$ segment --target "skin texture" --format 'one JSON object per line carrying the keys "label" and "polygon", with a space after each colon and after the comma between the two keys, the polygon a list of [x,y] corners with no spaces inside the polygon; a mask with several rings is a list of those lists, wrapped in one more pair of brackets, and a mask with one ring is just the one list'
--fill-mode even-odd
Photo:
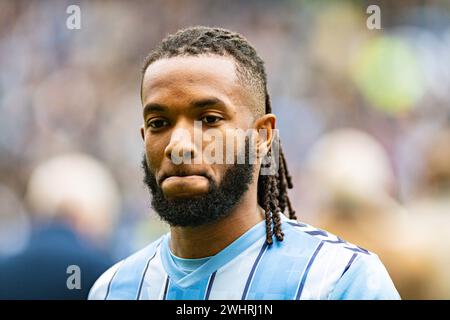
{"label": "skin texture", "polygon": [[[142,85],[143,123],[141,134],[144,141],[147,162],[166,198],[171,199],[197,197],[208,192],[209,182],[205,175],[219,185],[229,164],[188,164],[174,165],[171,160],[171,151],[176,147],[189,151],[193,160],[200,155],[200,146],[194,144],[193,139],[175,140],[173,133],[179,129],[187,130],[194,137],[194,121],[202,121],[203,131],[213,128],[219,130],[225,135],[225,130],[238,128],[246,130],[250,128],[267,130],[267,137],[256,135],[256,147],[264,153],[270,146],[276,121],[275,115],[268,114],[256,119],[252,112],[259,102],[251,89],[241,84],[236,74],[234,60],[229,57],[214,55],[204,55],[195,57],[181,56],[159,60],[151,64],[145,72]],[[257,202],[257,185],[260,165],[255,165],[254,178],[248,190],[237,204],[226,217],[209,224],[193,227],[184,227],[172,226],[170,248],[175,255],[184,258],[199,258],[215,255],[265,217]],[[203,151],[209,142],[203,141]]]}

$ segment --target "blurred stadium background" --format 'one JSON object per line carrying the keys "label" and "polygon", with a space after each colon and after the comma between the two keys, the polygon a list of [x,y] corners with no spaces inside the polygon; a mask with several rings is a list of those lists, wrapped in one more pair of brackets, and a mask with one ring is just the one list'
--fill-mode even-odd
{"label": "blurred stadium background", "polygon": [[[167,34],[190,25],[220,26],[240,32],[250,40],[265,61],[274,111],[279,118],[278,125],[295,186],[291,196],[301,220],[330,231],[379,254],[404,299],[450,299],[450,134],[450,5],[449,1],[185,1],[1,1],[0,5],[0,261],[8,261],[25,252],[34,240],[36,223],[60,217],[78,237],[93,247],[109,254],[111,263],[152,241],[167,230],[151,209],[147,190],[143,186],[140,164],[144,148],[138,131],[141,121],[139,90],[141,62],[147,53]],[[81,9],[81,30],[67,30],[66,7],[77,3]],[[366,9],[372,3],[381,7],[381,30],[368,30]],[[13,294],[0,288],[2,298]],[[50,243],[60,241],[57,234]]]}

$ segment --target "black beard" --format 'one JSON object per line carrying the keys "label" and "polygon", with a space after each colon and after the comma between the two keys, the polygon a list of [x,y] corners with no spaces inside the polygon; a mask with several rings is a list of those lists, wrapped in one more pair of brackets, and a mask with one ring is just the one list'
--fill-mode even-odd
{"label": "black beard", "polygon": [[243,196],[248,189],[253,180],[253,175],[254,165],[250,164],[246,160],[244,164],[235,164],[227,169],[221,182],[219,185],[209,178],[209,191],[205,194],[194,198],[166,199],[161,188],[157,183],[155,175],[150,169],[144,156],[142,162],[142,167],[144,171],[144,184],[147,185],[152,195],[152,206],[162,219],[172,226],[191,227],[195,227],[215,222],[229,215],[231,211]]}

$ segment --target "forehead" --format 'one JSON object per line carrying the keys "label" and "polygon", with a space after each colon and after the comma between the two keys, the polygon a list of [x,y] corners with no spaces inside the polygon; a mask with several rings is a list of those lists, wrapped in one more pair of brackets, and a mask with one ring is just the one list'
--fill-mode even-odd
{"label": "forehead", "polygon": [[158,60],[148,66],[144,74],[142,86],[142,101],[144,105],[159,96],[180,97],[189,97],[194,95],[203,96],[209,96],[213,95],[231,100],[234,103],[242,103],[249,98],[247,93],[239,83],[235,69],[235,63],[233,59],[229,57],[214,55],[203,55],[199,56],[179,56]]}

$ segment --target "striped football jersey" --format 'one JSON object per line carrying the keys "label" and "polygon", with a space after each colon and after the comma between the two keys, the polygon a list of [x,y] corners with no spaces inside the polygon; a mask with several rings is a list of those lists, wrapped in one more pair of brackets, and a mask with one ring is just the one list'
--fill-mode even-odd
{"label": "striped football jersey", "polygon": [[187,272],[176,264],[169,249],[170,233],[163,236],[143,249],[114,265],[97,280],[90,292],[89,299],[149,299],[174,300],[181,299],[206,300],[210,299],[231,300],[267,300],[340,299],[400,299],[399,295],[384,266],[376,255],[360,247],[349,243],[334,235],[306,224],[291,220],[282,215],[282,225],[285,236],[283,242],[276,241],[271,245],[266,244],[266,230],[264,220],[257,224],[224,249],[193,271]]}

